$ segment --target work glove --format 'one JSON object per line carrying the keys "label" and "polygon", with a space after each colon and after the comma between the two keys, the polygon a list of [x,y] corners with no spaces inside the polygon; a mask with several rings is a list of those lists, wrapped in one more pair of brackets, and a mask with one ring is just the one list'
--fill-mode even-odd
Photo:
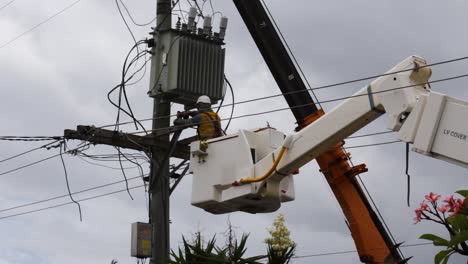
{"label": "work glove", "polygon": [[184,125],[186,124],[185,120],[181,118],[176,118],[178,119],[175,119],[173,123],[175,126],[179,126]]}

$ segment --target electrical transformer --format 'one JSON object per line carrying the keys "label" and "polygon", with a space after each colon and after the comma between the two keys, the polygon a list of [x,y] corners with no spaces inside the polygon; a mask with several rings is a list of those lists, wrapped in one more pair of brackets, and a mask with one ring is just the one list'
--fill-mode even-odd
{"label": "electrical transformer", "polygon": [[181,24],[178,22],[176,28],[174,29],[156,33],[156,38],[155,49],[162,49],[163,51],[156,52],[153,60],[152,67],[157,67],[152,70],[153,75],[151,78],[149,96],[159,98],[163,98],[172,102],[183,104],[188,108],[193,107],[199,95],[208,95],[214,103],[223,98],[225,93],[224,76],[225,50],[223,47],[224,34],[227,23],[227,19],[223,17],[221,21],[221,29],[219,33],[211,33],[211,17],[207,16],[203,28],[196,28],[195,22],[190,22],[193,24]]}

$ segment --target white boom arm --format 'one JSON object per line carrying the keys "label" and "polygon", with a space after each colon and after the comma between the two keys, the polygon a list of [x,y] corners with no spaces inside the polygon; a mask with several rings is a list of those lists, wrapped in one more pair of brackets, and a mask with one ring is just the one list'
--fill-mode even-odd
{"label": "white boom arm", "polygon": [[[468,102],[430,91],[428,83],[431,71],[422,58],[413,56],[404,60],[393,68],[385,75],[378,78],[311,124],[300,131],[289,136],[283,145],[286,150],[281,160],[275,164],[273,157],[278,157],[282,147],[277,146],[276,150],[259,160],[254,160],[250,166],[243,164],[233,167],[234,172],[216,172],[230,174],[216,184],[218,192],[216,202],[207,207],[195,201],[198,190],[194,188],[192,198],[193,204],[215,213],[223,213],[227,211],[266,212],[278,209],[280,202],[291,188],[286,189],[282,187],[287,180],[292,185],[292,172],[335,146],[341,141],[385,113],[388,119],[387,128],[398,133],[401,141],[413,143],[413,150],[419,153],[451,162],[468,168]],[[194,183],[200,175],[206,173],[210,174],[217,165],[216,157],[211,163],[209,149],[206,164],[201,164],[192,159],[194,178]],[[259,183],[247,183],[245,188],[241,179],[259,177],[274,166],[274,171]],[[226,179],[236,177],[233,182],[243,186],[230,187]],[[247,148],[255,149],[254,143],[247,141]],[[218,209],[223,206],[228,206],[219,211],[209,209],[214,205]],[[223,199],[223,192],[229,193],[229,199]],[[246,157],[234,156],[241,153],[232,153],[233,157],[241,159]],[[251,204],[247,202],[253,196],[255,201]],[[237,137],[241,138],[245,132],[241,131]],[[261,199],[270,206],[262,204]],[[207,164],[211,170],[205,170]],[[293,193],[289,200],[294,199]],[[214,174],[206,177],[216,177]],[[253,204],[260,204],[257,208]]]}

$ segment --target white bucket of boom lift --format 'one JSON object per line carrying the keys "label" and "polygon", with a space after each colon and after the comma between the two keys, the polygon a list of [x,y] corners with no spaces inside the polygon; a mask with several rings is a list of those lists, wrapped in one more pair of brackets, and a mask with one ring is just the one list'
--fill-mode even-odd
{"label": "white bucket of boom lift", "polygon": [[190,170],[193,174],[192,195],[192,205],[203,209],[214,214],[220,214],[238,211],[253,213],[264,213],[276,211],[280,206],[281,202],[293,201],[295,197],[293,175],[286,175],[281,180],[279,186],[272,183],[268,186],[268,179],[257,183],[250,183],[234,187],[232,183],[241,178],[256,177],[264,172],[254,172],[254,164],[267,156],[282,145],[285,138],[284,134],[270,127],[251,131],[241,130],[237,133],[209,140],[205,143],[198,141],[191,143],[191,149]]}

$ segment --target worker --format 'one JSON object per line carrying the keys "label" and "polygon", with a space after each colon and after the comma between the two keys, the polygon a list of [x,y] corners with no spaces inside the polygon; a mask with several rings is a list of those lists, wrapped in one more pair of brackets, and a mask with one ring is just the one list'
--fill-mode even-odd
{"label": "worker", "polygon": [[[183,127],[198,126],[197,130],[198,136],[200,140],[206,140],[218,137],[224,135],[223,131],[221,127],[220,118],[216,112],[211,109],[211,101],[209,97],[205,95],[203,95],[198,98],[196,103],[196,107],[198,111],[194,112],[178,112],[178,118],[174,120],[174,125]],[[191,119],[187,117],[192,116]]]}

